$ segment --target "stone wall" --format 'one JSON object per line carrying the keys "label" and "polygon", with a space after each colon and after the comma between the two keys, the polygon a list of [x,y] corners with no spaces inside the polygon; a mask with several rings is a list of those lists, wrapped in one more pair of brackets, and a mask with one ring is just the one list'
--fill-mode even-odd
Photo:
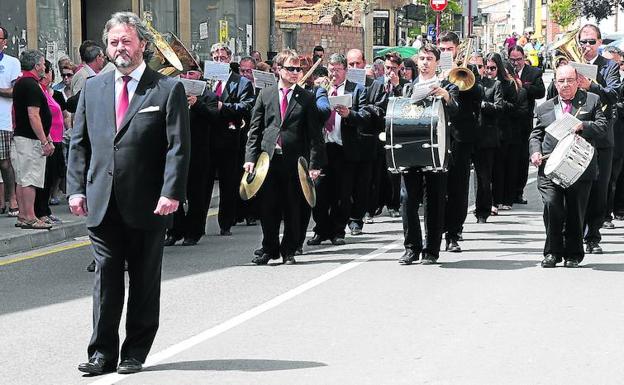
{"label": "stone wall", "polygon": [[[276,30],[276,35],[277,49],[291,48],[295,48],[298,53],[312,56],[312,51],[314,46],[319,45],[323,46],[326,54],[339,53],[345,54],[349,49],[356,48],[363,49],[363,29],[359,27],[342,26],[323,24],[293,23],[277,23]],[[293,31],[296,38],[296,47],[287,47],[287,38],[283,32]]]}

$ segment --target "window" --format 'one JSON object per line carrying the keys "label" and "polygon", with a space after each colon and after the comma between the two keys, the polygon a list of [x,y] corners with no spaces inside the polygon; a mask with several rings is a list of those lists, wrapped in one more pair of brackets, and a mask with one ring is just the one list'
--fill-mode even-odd
{"label": "window", "polygon": [[44,1],[37,1],[37,9],[38,47],[54,65],[60,56],[68,54],[69,40],[69,12],[67,0],[48,0]]}
{"label": "window", "polygon": [[373,45],[380,46],[389,46],[389,37],[388,18],[377,18],[377,17],[373,19]]}
{"label": "window", "polygon": [[283,31],[283,44],[284,48],[296,49],[297,47],[297,41],[296,30],[292,29],[286,29],[284,30]]}
{"label": "window", "polygon": [[153,20],[152,24],[156,30],[163,34],[171,31],[177,35],[178,35],[178,0],[144,0],[142,3],[142,10],[151,12]]}
{"label": "window", "polygon": [[26,0],[14,0],[10,1],[0,1],[0,25],[9,31],[9,39],[5,42],[7,46],[5,50],[6,53],[14,57],[18,57],[20,52],[25,49],[27,45],[26,38]]}

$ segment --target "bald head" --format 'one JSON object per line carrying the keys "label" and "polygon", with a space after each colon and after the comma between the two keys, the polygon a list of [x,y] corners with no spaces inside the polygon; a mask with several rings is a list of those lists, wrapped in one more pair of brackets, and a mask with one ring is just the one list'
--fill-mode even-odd
{"label": "bald head", "polygon": [[348,51],[346,56],[348,67],[353,68],[358,68],[362,69],[365,68],[366,62],[364,58],[364,56],[361,50],[357,49],[352,49]]}
{"label": "bald head", "polygon": [[558,67],[556,71],[556,81],[555,85],[561,98],[565,100],[570,100],[574,98],[578,89],[578,82],[577,78],[578,74],[575,68],[571,66],[566,64]]}

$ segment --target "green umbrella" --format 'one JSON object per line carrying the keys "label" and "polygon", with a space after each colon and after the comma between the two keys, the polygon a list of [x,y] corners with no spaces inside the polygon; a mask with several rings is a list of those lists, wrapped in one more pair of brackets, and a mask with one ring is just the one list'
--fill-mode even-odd
{"label": "green umbrella", "polygon": [[386,48],[376,52],[375,57],[380,56],[382,57],[389,53],[394,52],[398,53],[402,58],[410,58],[416,54],[420,51],[416,48],[407,46],[401,46],[399,47],[392,47]]}

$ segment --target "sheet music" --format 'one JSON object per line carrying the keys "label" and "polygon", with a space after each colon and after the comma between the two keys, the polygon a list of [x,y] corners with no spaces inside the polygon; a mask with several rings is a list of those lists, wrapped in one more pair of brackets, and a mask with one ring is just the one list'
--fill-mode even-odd
{"label": "sheet music", "polygon": [[554,137],[559,141],[568,135],[573,133],[575,128],[581,121],[569,113],[566,113],[549,125],[545,130],[548,133]]}
{"label": "sheet music", "polygon": [[421,100],[428,96],[432,88],[437,86],[438,88],[440,85],[440,81],[436,78],[423,82],[414,84],[412,91],[411,98],[414,102],[415,101]]}
{"label": "sheet music", "polygon": [[275,85],[278,82],[274,74],[270,72],[261,71],[253,69],[252,72],[254,80],[254,86],[261,89]]}
{"label": "sheet music", "polygon": [[181,78],[177,79],[184,85],[186,95],[198,96],[202,95],[204,91],[206,86],[206,82],[204,81],[189,79]]}
{"label": "sheet music", "polygon": [[223,63],[211,61],[205,61],[204,74],[204,78],[213,80],[226,82],[229,77],[230,65],[227,63]]}
{"label": "sheet music", "polygon": [[346,95],[336,96],[331,96],[328,98],[330,103],[331,108],[334,109],[336,106],[341,105],[351,109],[352,106],[352,95],[350,94],[344,94]]}
{"label": "sheet music", "polygon": [[598,68],[597,65],[588,64],[573,62],[570,61],[568,64],[571,66],[576,69],[577,73],[578,73],[589,79],[596,80],[597,78],[597,72]]}
{"label": "sheet music", "polygon": [[363,85],[363,87],[366,83],[366,71],[365,69],[353,68],[349,68],[347,72],[346,79],[357,84]]}
{"label": "sheet music", "polygon": [[453,60],[452,53],[449,51],[444,51],[446,52],[441,52],[440,57],[439,65],[440,69],[442,72],[451,70],[453,67]]}

